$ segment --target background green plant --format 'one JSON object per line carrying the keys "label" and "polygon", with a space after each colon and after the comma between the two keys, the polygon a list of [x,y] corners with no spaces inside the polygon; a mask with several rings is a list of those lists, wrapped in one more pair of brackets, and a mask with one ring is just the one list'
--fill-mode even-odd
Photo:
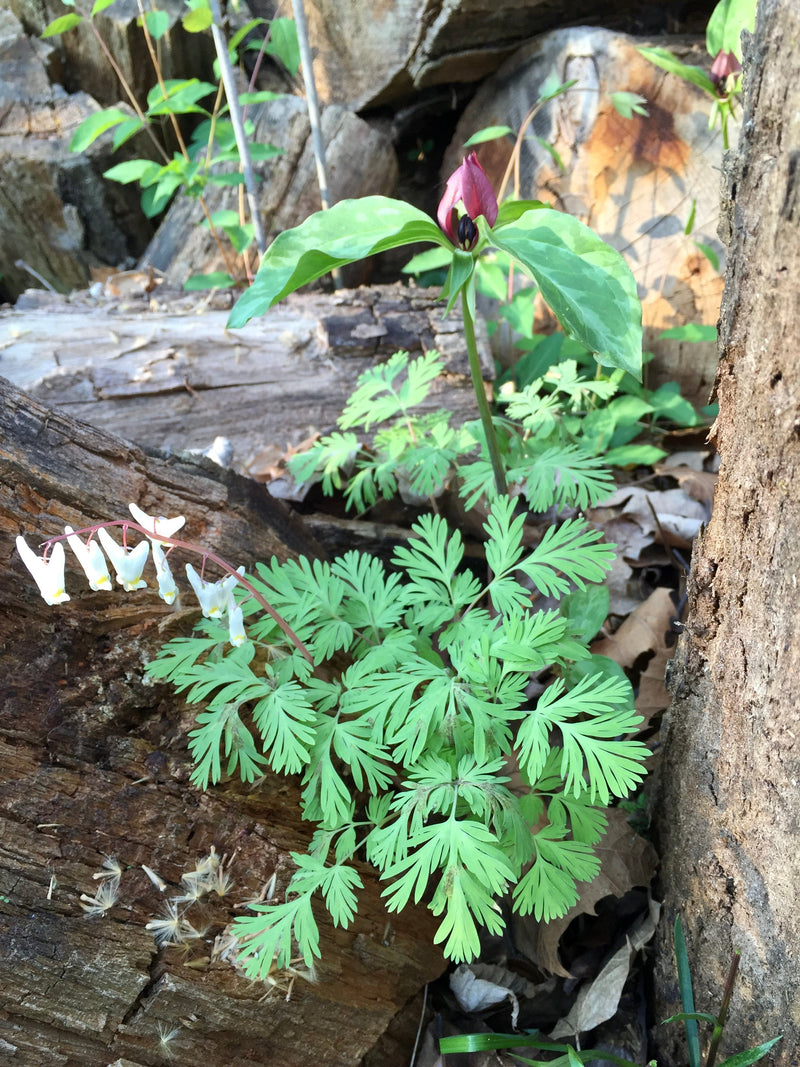
{"label": "background green plant", "polygon": [[[123,184],[137,183],[141,189],[142,212],[150,219],[162,213],[178,190],[200,201],[205,215],[204,225],[210,229],[228,266],[228,271],[195,276],[186,283],[186,289],[201,289],[235,284],[235,256],[243,256],[254,241],[255,223],[246,219],[244,209],[209,212],[203,195],[209,186],[241,186],[244,182],[241,151],[222,84],[219,58],[214,65],[216,83],[190,78],[164,79],[155,45],[169,30],[169,15],[162,10],[141,8],[140,24],[153,64],[156,83],[147,95],[146,106],[141,106],[96,26],[95,18],[116,0],[96,0],[87,16],[73,10],[50,23],[41,36],[50,37],[65,33],[87,20],[117,75],[134,114],[117,107],[105,108],[88,116],[75,131],[69,149],[82,153],[100,136],[113,129],[112,148],[116,150],[142,131],[148,134],[159,159],[139,158],[127,160],[104,171],[104,177]],[[236,66],[243,51],[255,49],[278,58],[293,78],[299,69],[299,49],[293,20],[279,17],[270,22],[256,17],[240,28],[227,44],[229,61]],[[184,29],[191,33],[207,32],[214,21],[208,0],[187,0],[188,12],[181,18]],[[283,153],[281,148],[255,141],[253,121],[243,119],[249,159],[262,162]],[[244,108],[277,98],[280,94],[264,91],[238,93],[238,104]],[[163,146],[162,125],[168,121],[178,148],[170,157]],[[227,235],[234,257],[221,242],[218,233]],[[179,120],[188,118],[193,127],[186,135]],[[262,40],[252,40],[254,31],[265,26]]]}
{"label": "background green plant", "polygon": [[[675,74],[701,89],[711,97],[712,105],[709,120],[709,129],[713,129],[719,119],[725,149],[729,149],[728,121],[735,116],[735,103],[741,94],[742,84],[741,71],[720,83],[715,83],[702,67],[682,63],[668,49],[648,46],[639,48],[640,53],[663,70]],[[757,0],[720,0],[713,11],[706,28],[706,45],[708,53],[713,59],[721,53],[732,53],[741,64],[742,59],[741,33],[746,30],[752,33],[754,29]]]}

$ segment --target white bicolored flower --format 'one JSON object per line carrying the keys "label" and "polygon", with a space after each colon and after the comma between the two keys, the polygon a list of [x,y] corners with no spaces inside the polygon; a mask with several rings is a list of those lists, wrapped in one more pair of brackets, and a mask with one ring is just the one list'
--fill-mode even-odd
{"label": "white bicolored flower", "polygon": [[152,541],[152,555],[156,570],[160,598],[170,605],[175,601],[178,591],[163,549],[158,541]]}
{"label": "white bicolored flower", "polygon": [[64,571],[65,567],[65,555],[63,545],[57,541],[52,547],[48,558],[36,555],[21,535],[16,538],[17,550],[23,562],[34,579],[44,600],[51,606],[71,600],[65,589]]}
{"label": "white bicolored flower", "polygon": [[90,588],[94,590],[111,590],[112,584],[105,559],[99,544],[94,539],[85,544],[80,537],[75,534],[71,526],[66,526],[65,531],[69,545],[89,580]]}
{"label": "white bicolored flower", "polygon": [[243,610],[241,606],[232,601],[228,609],[229,631],[229,639],[232,646],[239,646],[245,643],[248,639],[244,626],[243,619]]}
{"label": "white bicolored flower", "polygon": [[127,591],[148,587],[147,583],[141,578],[142,572],[149,556],[150,544],[146,539],[131,549],[118,545],[105,528],[101,526],[98,530],[98,536],[107,555],[115,570],[118,582]]}
{"label": "white bicolored flower", "polygon": [[129,509],[135,521],[150,533],[156,536],[167,537],[173,537],[176,532],[182,528],[186,521],[184,516],[178,516],[172,519],[161,516],[157,517],[151,516],[143,511],[134,503],[129,503]]}
{"label": "white bicolored flower", "polygon": [[[212,583],[206,581],[198,575],[194,567],[190,564],[186,564],[186,574],[198,598],[204,617],[211,619],[222,617],[235,603],[233,599],[233,590],[237,582],[236,575],[230,574],[216,582]],[[237,569],[237,574],[243,575],[246,568],[242,566]]]}

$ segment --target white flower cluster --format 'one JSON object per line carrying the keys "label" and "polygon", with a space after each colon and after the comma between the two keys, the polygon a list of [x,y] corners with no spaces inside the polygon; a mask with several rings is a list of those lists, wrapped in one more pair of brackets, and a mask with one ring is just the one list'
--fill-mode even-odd
{"label": "white flower cluster", "polygon": [[[112,586],[106,556],[114,568],[117,582],[127,591],[148,587],[141,575],[151,551],[158,584],[158,595],[168,604],[175,602],[178,592],[163,546],[163,538],[172,538],[185,522],[183,515],[171,519],[149,516],[133,503],[128,506],[135,521],[148,532],[148,539],[131,548],[117,543],[105,527],[99,526],[96,531],[99,542],[91,537],[85,543],[69,525],[65,527],[66,539],[86,575],[92,590],[111,590]],[[238,580],[232,573],[214,583],[203,580],[191,564],[186,564],[186,574],[199,600],[204,617],[211,619],[228,616],[231,644],[240,645],[247,641],[241,605],[237,605],[232,592]],[[47,555],[38,557],[21,535],[16,538],[16,546],[22,560],[34,579],[44,600],[51,606],[71,600],[65,589],[65,553],[62,541],[56,541]],[[237,575],[244,575],[244,566],[237,569]]]}

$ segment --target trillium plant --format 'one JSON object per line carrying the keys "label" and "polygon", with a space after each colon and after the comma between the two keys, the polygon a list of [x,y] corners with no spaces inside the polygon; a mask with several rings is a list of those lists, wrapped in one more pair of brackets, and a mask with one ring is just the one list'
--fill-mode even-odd
{"label": "trillium plant", "polygon": [[[639,723],[630,682],[616,666],[587,648],[608,613],[608,591],[602,584],[614,554],[579,511],[605,493],[610,480],[574,448],[536,452],[536,397],[517,397],[521,433],[492,413],[483,384],[475,336],[476,270],[484,253],[500,256],[537,286],[564,328],[604,365],[640,374],[641,318],[633,277],[620,255],[575,219],[535,201],[498,202],[474,153],[448,180],[435,222],[413,206],[380,196],[344,201],[275,238],[252,284],[231,312],[229,327],[240,327],[298,288],[347,263],[399,246],[430,242],[450,267],[442,293],[450,311],[459,303],[480,419],[456,428],[413,412],[443,367],[435,353],[399,354],[364,375],[339,424],[383,425],[389,437],[401,424],[427,469],[440,473],[456,458],[456,489],[469,508],[479,504],[485,533],[485,566],[465,565],[462,535],[439,514],[423,514],[390,562],[353,550],[336,559],[257,563],[253,575],[174,537],[183,520],[155,519],[131,506],[133,521],[126,519],[53,538],[38,557],[20,537],[19,552],[49,604],[65,602],[63,540],[67,541],[95,590],[112,587],[102,548],[124,590],[138,590],[147,558],[153,559],[160,596],[170,604],[178,593],[167,558],[178,551],[198,553],[204,566],[185,569],[204,616],[194,636],[170,640],[147,669],[152,678],[170,681],[189,703],[202,704],[188,742],[196,765],[191,781],[203,789],[236,772],[247,783],[271,773],[300,775],[303,817],[315,826],[306,853],[291,853],[297,869],[277,894],[233,923],[245,972],[259,979],[301,954],[309,966],[321,951],[313,901],[320,898],[336,925],[348,927],[356,914],[364,860],[377,870],[390,912],[423,901],[441,920],[435,939],[453,961],[471,960],[479,951],[481,929],[497,935],[504,928],[503,907],[545,922],[566,912],[600,869],[595,849],[606,829],[606,808],[639,786],[648,749],[635,736]],[[533,510],[556,515],[534,548],[524,518]],[[397,486],[387,470],[371,470],[372,483],[387,493]],[[322,474],[336,486],[338,458]],[[205,578],[205,563],[223,572],[216,582]],[[341,434],[342,466],[352,446]],[[122,544],[108,527],[121,526]],[[132,531],[146,539],[131,547]]]}
{"label": "trillium plant", "polygon": [[474,152],[469,155],[449,179],[437,212],[438,226],[419,209],[400,201],[378,196],[342,201],[328,211],[315,214],[298,227],[280,234],[270,247],[253,283],[235,305],[227,325],[239,328],[300,287],[350,263],[390,249],[428,241],[440,247],[449,269],[442,293],[449,312],[460,297],[471,375],[498,493],[507,491],[504,467],[483,383],[475,335],[476,269],[479,257],[491,248],[501,253],[526,277],[533,280],[567,334],[595,353],[600,364],[629,371],[641,379],[641,308],[634,279],[623,257],[577,220],[538,201],[510,200],[499,206],[490,183]]}

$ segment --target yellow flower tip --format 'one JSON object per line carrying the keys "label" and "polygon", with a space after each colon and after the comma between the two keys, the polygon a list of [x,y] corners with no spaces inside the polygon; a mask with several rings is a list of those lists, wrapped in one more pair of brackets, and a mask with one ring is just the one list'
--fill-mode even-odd
{"label": "yellow flower tip", "polygon": [[52,606],[69,601],[71,597],[66,593],[64,577],[65,557],[63,545],[59,541],[53,545],[48,558],[36,555],[21,535],[16,538],[17,550],[23,562],[36,583],[45,602]]}

